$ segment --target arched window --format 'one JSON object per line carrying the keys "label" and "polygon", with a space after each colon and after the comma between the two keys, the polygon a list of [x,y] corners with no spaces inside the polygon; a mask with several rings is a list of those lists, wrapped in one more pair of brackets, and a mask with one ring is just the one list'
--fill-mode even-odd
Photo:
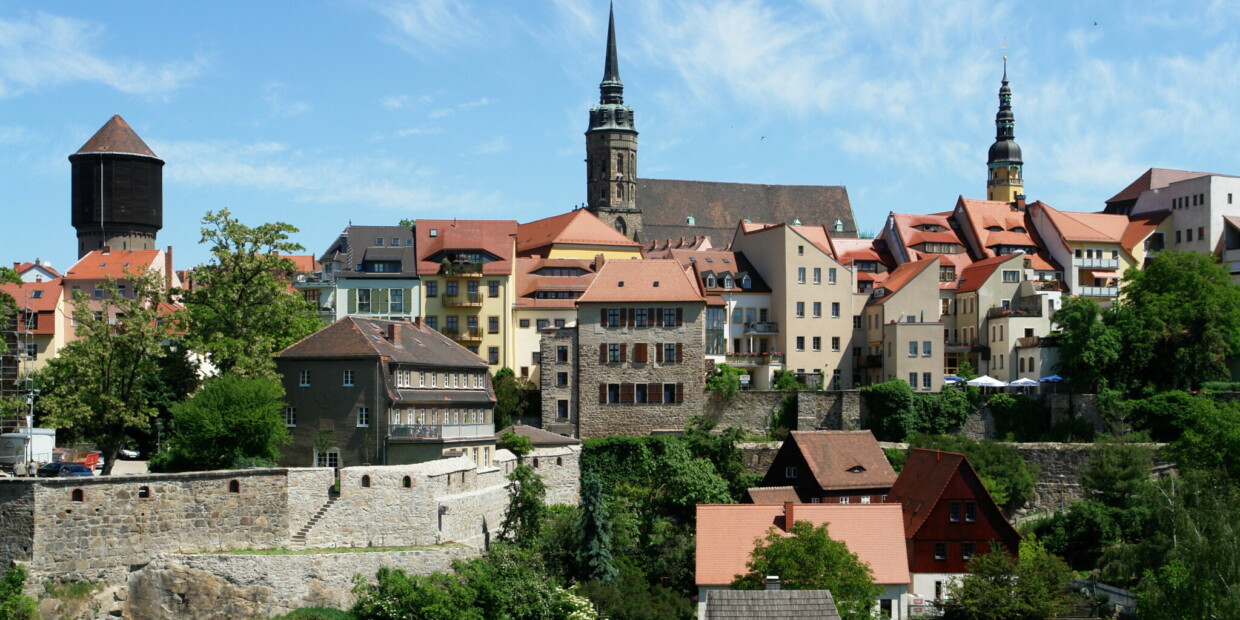
{"label": "arched window", "polygon": [[412,480],[410,476],[404,476],[402,480],[402,488],[412,488]]}
{"label": "arched window", "polygon": [[563,464],[562,457],[557,457],[556,461],[556,465],[558,466],[562,466]]}
{"label": "arched window", "polygon": [[716,284],[716,280],[713,274],[707,274],[705,281],[705,286],[708,288],[715,288]]}
{"label": "arched window", "polygon": [[138,493],[137,495],[139,499],[150,499],[151,495],[149,486],[140,486],[138,489]]}
{"label": "arched window", "polygon": [[369,475],[363,475],[361,479],[361,488],[367,488],[371,487],[371,479]]}
{"label": "arched window", "polygon": [[627,236],[627,225],[622,217],[617,217],[613,224],[615,229],[622,234]]}
{"label": "arched window", "polygon": [[1024,371],[1025,373],[1025,358],[1019,358],[1019,372],[1023,373]]}
{"label": "arched window", "polygon": [[539,468],[539,459],[535,457],[532,461],[532,464],[534,468]]}
{"label": "arched window", "polygon": [[73,489],[71,495],[71,500],[75,502],[84,502],[84,490],[80,489]]}
{"label": "arched window", "polygon": [[751,288],[752,284],[751,278],[747,275],[742,277],[741,284],[742,289],[747,289]]}
{"label": "arched window", "polygon": [[734,281],[732,275],[725,275],[723,283],[725,289],[732,289],[734,285]]}
{"label": "arched window", "polygon": [[239,481],[234,479],[229,482],[229,493],[240,493],[240,486]]}

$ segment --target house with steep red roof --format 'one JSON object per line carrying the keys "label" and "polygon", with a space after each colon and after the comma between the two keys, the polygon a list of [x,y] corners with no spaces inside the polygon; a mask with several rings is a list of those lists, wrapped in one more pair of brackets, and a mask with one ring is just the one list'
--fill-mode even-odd
{"label": "house with steep red roof", "polygon": [[947,583],[966,573],[965,565],[974,555],[990,551],[993,542],[1014,555],[1019,551],[1020,536],[1006,518],[965,456],[961,454],[916,448],[910,450],[908,458],[889,494],[889,501],[901,508],[904,533],[907,543],[907,555],[913,596],[942,601]]}
{"label": "house with steep red roof", "polygon": [[106,312],[116,312],[115,308],[105,302],[107,282],[116,281],[118,295],[127,296],[133,295],[132,277],[148,273],[155,274],[164,292],[181,287],[181,281],[172,266],[172,249],[170,245],[166,250],[114,250],[108,247],[87,253],[66,271],[61,281],[65,303],[64,312],[59,314],[57,329],[63,331],[65,344],[76,339],[74,313],[78,311],[75,300],[82,295],[88,307],[80,310],[95,312],[96,316],[110,321],[117,320],[115,316],[100,316]]}
{"label": "house with steep red roof", "polygon": [[750,489],[747,494],[754,503],[759,503],[755,496],[769,501],[770,493],[763,493],[763,487],[790,488],[795,490],[796,501],[807,503],[869,504],[883,502],[896,478],[896,474],[874,436],[869,430],[856,431],[792,431],[782,445],[758,488]]}
{"label": "house with steep red roof", "polygon": [[736,576],[745,574],[753,551],[771,530],[787,537],[792,523],[806,521],[816,526],[827,525],[830,538],[841,542],[872,570],[874,582],[883,588],[875,604],[875,611],[885,618],[906,618],[901,599],[909,591],[910,575],[900,506],[893,504],[800,504],[788,502],[781,505],[745,504],[697,506],[696,527],[695,581],[700,600],[707,600],[709,591],[729,589]]}
{"label": "house with steep red roof", "polygon": [[388,465],[416,463],[440,459],[445,451],[456,450],[471,458],[479,468],[491,467],[495,449],[494,398],[486,361],[419,321],[396,321],[349,315],[279,352],[274,359],[285,390],[284,420],[293,442],[282,450],[281,465],[297,467],[346,467],[367,463]]}
{"label": "house with steep red roof", "polygon": [[858,382],[868,385],[895,379],[906,380],[915,391],[938,391],[942,388],[944,367],[944,328],[940,298],[940,257],[934,256],[897,266],[880,285],[876,285],[865,304],[859,320],[863,336],[864,356],[858,351]]}
{"label": "house with steep red roof", "polygon": [[1061,211],[1039,201],[1028,206],[1030,218],[1044,242],[1047,251],[1054,260],[1065,267],[1063,283],[1066,290],[1078,296],[1091,298],[1108,305],[1118,298],[1121,275],[1130,267],[1141,267],[1147,258],[1147,243],[1170,214],[1166,212],[1145,213],[1133,216],[1103,213],[1085,213]]}

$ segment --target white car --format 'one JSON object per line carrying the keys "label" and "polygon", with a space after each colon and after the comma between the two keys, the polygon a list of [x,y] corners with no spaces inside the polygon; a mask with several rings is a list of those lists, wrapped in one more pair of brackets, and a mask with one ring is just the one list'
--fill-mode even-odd
{"label": "white car", "polygon": [[119,458],[129,460],[134,460],[139,458],[140,454],[139,450],[126,448],[121,448],[118,453]]}

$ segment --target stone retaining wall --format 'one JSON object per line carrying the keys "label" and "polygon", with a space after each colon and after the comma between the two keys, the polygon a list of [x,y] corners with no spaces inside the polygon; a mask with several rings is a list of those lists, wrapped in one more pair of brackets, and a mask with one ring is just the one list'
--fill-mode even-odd
{"label": "stone retaining wall", "polygon": [[860,427],[862,406],[859,392],[854,390],[842,391],[826,391],[804,390],[794,392],[773,390],[745,390],[735,394],[731,400],[724,400],[718,393],[708,391],[702,414],[714,421],[719,429],[735,427],[757,434],[765,434],[769,431],[772,420],[785,397],[796,394],[798,410],[797,430],[854,430]]}

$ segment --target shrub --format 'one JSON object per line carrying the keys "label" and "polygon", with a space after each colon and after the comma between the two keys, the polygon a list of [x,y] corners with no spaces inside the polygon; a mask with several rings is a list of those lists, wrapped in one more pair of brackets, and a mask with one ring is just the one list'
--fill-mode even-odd
{"label": "shrub", "polygon": [[727,364],[718,364],[716,368],[715,374],[707,380],[706,386],[708,390],[718,392],[724,400],[730,400],[740,389],[739,375],[742,373],[739,369],[732,367]]}

